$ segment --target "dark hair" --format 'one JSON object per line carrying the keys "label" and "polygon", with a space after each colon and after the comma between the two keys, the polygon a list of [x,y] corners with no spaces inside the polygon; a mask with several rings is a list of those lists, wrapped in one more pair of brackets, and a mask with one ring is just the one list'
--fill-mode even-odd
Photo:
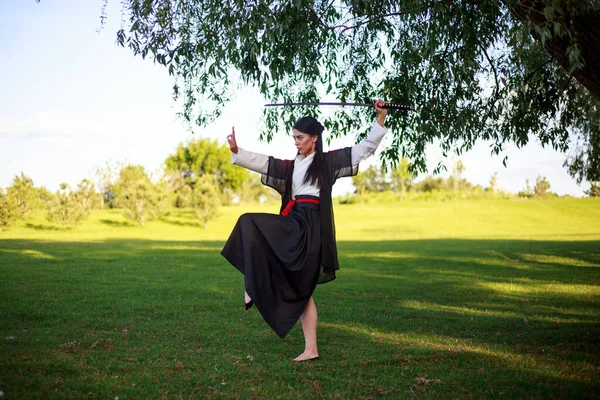
{"label": "dark hair", "polygon": [[317,136],[318,138],[315,144],[315,155],[312,162],[307,171],[304,179],[304,183],[317,184],[321,189],[325,180],[325,162],[323,154],[322,135],[324,128],[318,120],[310,116],[306,116],[301,118],[294,124],[293,128],[303,133],[313,136]]}

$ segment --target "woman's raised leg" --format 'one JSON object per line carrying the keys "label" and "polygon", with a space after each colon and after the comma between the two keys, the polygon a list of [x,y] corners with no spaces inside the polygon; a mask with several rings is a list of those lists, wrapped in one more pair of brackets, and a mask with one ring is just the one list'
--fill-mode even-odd
{"label": "woman's raised leg", "polygon": [[316,305],[312,297],[311,297],[301,317],[301,322],[305,340],[305,351],[293,360],[296,361],[305,361],[318,358],[317,339],[316,335],[317,329],[317,312]]}

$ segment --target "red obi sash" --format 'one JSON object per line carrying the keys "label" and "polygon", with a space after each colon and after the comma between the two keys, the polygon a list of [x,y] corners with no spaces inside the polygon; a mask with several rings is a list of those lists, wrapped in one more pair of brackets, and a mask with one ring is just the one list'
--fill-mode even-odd
{"label": "red obi sash", "polygon": [[281,213],[281,215],[286,216],[288,216],[295,203],[307,203],[320,204],[320,201],[316,199],[306,198],[300,198],[296,200],[290,200],[284,209]]}

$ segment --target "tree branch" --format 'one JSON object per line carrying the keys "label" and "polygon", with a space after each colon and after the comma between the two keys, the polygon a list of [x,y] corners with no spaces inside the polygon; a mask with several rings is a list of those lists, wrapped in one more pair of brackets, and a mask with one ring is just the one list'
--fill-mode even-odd
{"label": "tree branch", "polygon": [[533,71],[528,74],[523,80],[523,84],[527,84],[530,79],[539,71],[551,62],[553,61],[553,58],[550,58],[550,59],[539,66]]}
{"label": "tree branch", "polygon": [[492,112],[499,97],[499,91],[500,91],[497,71],[489,56],[485,47],[481,45],[478,41],[477,44],[482,50],[484,55],[492,69],[494,74],[495,84],[495,88],[492,102],[486,116],[483,120],[484,125]]}
{"label": "tree branch", "polygon": [[[575,77],[596,99],[600,100],[600,53],[600,43],[597,39],[600,35],[600,9],[596,8],[583,15],[565,13],[565,17],[569,18],[569,30],[573,39],[564,36],[554,35],[549,39],[545,41],[545,48],[549,53],[568,73],[572,73]],[[509,8],[510,12],[525,24],[529,22],[539,27],[545,27],[549,21],[541,11],[542,3],[531,0],[522,0],[518,2],[512,2],[508,0],[497,0]],[[580,47],[580,56],[584,61],[583,66],[574,70],[567,51],[573,45]]]}
{"label": "tree branch", "polygon": [[406,10],[398,12],[380,15],[370,19],[360,22],[355,25],[349,26],[344,25],[353,20],[358,19],[362,17],[355,17],[350,19],[346,21],[342,24],[329,27],[329,29],[334,30],[342,28],[338,33],[343,33],[349,30],[358,28],[363,25],[371,23],[383,19],[394,16],[399,16],[404,15],[410,12],[409,10]]}

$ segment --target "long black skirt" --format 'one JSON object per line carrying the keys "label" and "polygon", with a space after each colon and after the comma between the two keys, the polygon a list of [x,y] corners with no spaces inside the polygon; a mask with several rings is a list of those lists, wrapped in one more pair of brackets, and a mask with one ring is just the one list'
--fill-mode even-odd
{"label": "long black skirt", "polygon": [[319,205],[311,203],[296,203],[288,216],[260,213],[246,213],[240,217],[221,253],[228,261],[244,275],[245,289],[266,322],[281,338],[285,337],[299,319],[315,289],[319,274],[321,251],[321,237]]}

